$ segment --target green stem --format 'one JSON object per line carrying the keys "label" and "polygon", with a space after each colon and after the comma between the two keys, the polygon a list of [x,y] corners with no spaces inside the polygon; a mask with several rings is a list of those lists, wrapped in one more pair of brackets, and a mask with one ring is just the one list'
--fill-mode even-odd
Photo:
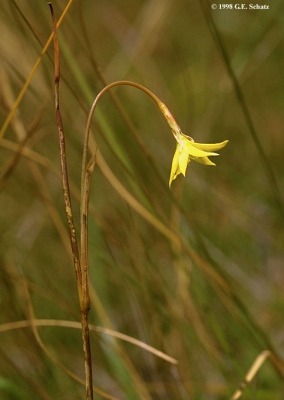
{"label": "green stem", "polygon": [[[88,214],[89,200],[90,178],[90,172],[87,166],[87,161],[89,142],[90,129],[93,115],[99,100],[109,90],[117,86],[131,86],[144,92],[156,103],[170,127],[173,134],[175,137],[177,131],[181,133],[181,130],[174,118],[164,103],[151,91],[142,85],[131,81],[122,80],[113,82],[105,86],[97,95],[92,105],[88,116],[85,133],[83,152],[81,178],[81,254],[82,276],[82,287],[87,289],[88,273],[88,262],[87,258],[88,252]],[[90,162],[91,165],[93,166],[92,162]],[[84,288],[83,293],[84,295]]]}

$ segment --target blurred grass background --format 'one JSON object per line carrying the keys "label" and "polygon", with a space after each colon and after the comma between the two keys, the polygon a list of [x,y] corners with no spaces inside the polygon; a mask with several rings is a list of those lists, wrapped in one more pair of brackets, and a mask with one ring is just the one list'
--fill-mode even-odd
{"label": "blurred grass background", "polygon": [[[179,177],[169,191],[168,181],[175,142],[156,106],[146,95],[133,88],[121,87],[111,90],[117,101],[106,93],[94,115],[93,132],[100,149],[113,173],[134,197],[181,241],[175,243],[136,213],[114,188],[96,165],[93,173],[90,204],[90,269],[92,304],[90,319],[92,324],[116,330],[148,344],[178,360],[177,366],[169,363],[136,346],[115,339],[109,335],[94,333],[92,339],[94,385],[116,399],[228,399],[237,388],[256,357],[268,348],[281,358],[284,348],[283,312],[284,308],[283,160],[284,44],[284,6],[281,0],[270,2],[270,10],[211,10],[207,2],[179,0],[111,0],[87,2],[74,0],[59,29],[61,52],[61,110],[67,138],[67,158],[71,180],[75,222],[79,229],[79,196],[83,137],[88,111],[95,96],[107,83],[122,79],[136,81],[146,86],[166,103],[185,133],[199,142],[215,143],[229,138],[229,144],[221,152],[213,169],[193,162],[185,178]],[[1,179],[0,330],[0,399],[84,399],[84,387],[70,377],[43,352],[30,326],[3,330],[7,323],[31,319],[31,304],[34,312],[33,318],[79,321],[78,299],[67,234],[61,186],[58,141],[54,110],[53,50],[51,45],[45,54],[0,142]],[[46,2],[3,0],[0,5],[1,58],[0,65],[1,98],[0,118],[3,125],[51,32],[50,14]],[[79,377],[84,378],[81,330],[65,327],[38,327],[40,338],[52,354]],[[267,360],[252,383],[244,390],[243,399],[283,399],[284,391],[281,370]],[[244,97],[261,146],[266,156],[265,162],[252,136],[223,56],[208,19],[210,13]],[[68,2],[64,0],[57,0],[53,4],[58,19]],[[273,172],[278,189],[274,190],[268,168]],[[97,400],[105,397],[96,393]]]}

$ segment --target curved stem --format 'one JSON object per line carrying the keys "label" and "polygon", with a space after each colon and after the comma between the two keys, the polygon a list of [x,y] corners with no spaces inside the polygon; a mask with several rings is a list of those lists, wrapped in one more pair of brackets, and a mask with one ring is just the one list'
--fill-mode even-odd
{"label": "curved stem", "polygon": [[[89,203],[90,181],[91,173],[94,166],[96,154],[92,156],[90,161],[87,165],[87,159],[89,143],[90,129],[92,118],[96,107],[101,97],[110,89],[117,86],[132,86],[146,93],[157,105],[164,116],[172,131],[175,137],[181,131],[169,110],[159,98],[147,88],[137,83],[130,81],[116,81],[104,87],[95,98],[90,110],[86,126],[83,151],[81,178],[81,198],[80,221],[81,231],[80,244],[81,256],[80,260],[81,266],[81,296],[80,300],[82,319],[82,327],[84,343],[85,364],[90,366],[88,371],[86,368],[86,381],[91,381],[91,376],[87,373],[91,371],[91,367],[89,335],[89,329],[87,317],[90,306],[88,275],[88,213]],[[91,392],[87,391],[87,400],[91,396]],[[175,240],[177,238],[173,235]],[[84,339],[84,333],[86,334]]]}
{"label": "curved stem", "polygon": [[91,107],[88,117],[85,133],[85,137],[83,154],[82,167],[82,178],[81,182],[83,183],[86,169],[89,138],[90,127],[93,115],[98,102],[103,95],[112,88],[118,86],[131,86],[136,88],[142,91],[148,95],[157,105],[163,114],[170,126],[173,131],[180,130],[180,129],[170,112],[163,102],[152,92],[148,89],[142,85],[131,81],[122,80],[120,81],[116,81],[109,84],[102,89],[96,97]]}
{"label": "curved stem", "polygon": [[170,112],[163,102],[152,92],[142,85],[131,81],[122,80],[120,81],[116,81],[109,84],[102,89],[96,97],[92,105],[88,116],[85,133],[82,162],[81,183],[81,247],[81,257],[82,279],[82,295],[88,300],[88,223],[88,206],[89,200],[90,178],[91,171],[93,168],[95,155],[91,160],[87,167],[87,157],[88,153],[90,129],[93,115],[99,100],[109,90],[117,86],[131,86],[144,92],[155,102],[164,116],[171,129],[174,136],[176,136],[176,132],[181,132],[181,130]]}

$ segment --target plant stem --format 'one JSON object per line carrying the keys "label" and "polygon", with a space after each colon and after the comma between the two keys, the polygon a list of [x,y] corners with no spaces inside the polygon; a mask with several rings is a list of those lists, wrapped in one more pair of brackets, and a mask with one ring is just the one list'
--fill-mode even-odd
{"label": "plant stem", "polygon": [[[105,86],[97,95],[91,107],[88,117],[85,133],[83,153],[81,179],[81,254],[82,278],[83,298],[85,290],[87,290],[88,270],[88,262],[87,258],[88,250],[87,248],[88,244],[88,214],[89,200],[90,178],[93,167],[96,154],[93,155],[88,165],[87,164],[87,159],[89,143],[90,128],[93,115],[98,102],[103,95],[104,94],[111,89],[117,86],[131,86],[144,92],[156,103],[167,122],[174,136],[177,130],[180,131],[180,128],[172,115],[164,103],[152,92],[144,86],[132,81],[121,80],[113,82]],[[178,242],[178,238],[169,231],[169,237],[173,240]],[[142,213],[147,220],[152,220],[151,216],[147,213]],[[135,199],[129,196],[134,207],[137,209]],[[159,224],[159,228],[163,231],[166,230]],[[101,164],[103,161],[102,156],[100,158]],[[116,184],[120,187],[119,183]]]}
{"label": "plant stem", "polygon": [[[115,86],[119,86],[123,85],[128,86],[132,86],[144,92],[153,99],[160,109],[168,123],[173,133],[175,129],[180,129],[176,123],[173,117],[163,102],[160,101],[158,97],[145,87],[137,83],[129,81],[116,81],[104,87],[95,98],[90,110],[86,126],[82,161],[81,184],[81,207],[80,214],[81,236],[80,240],[81,246],[81,289],[80,298],[82,321],[82,327],[84,347],[86,372],[86,385],[92,381],[91,370],[91,357],[89,337],[89,329],[87,317],[90,304],[88,285],[88,216],[89,204],[90,182],[91,174],[95,163],[96,153],[95,151],[87,165],[87,160],[90,128],[93,115],[97,104],[102,95]],[[91,386],[86,386],[86,391],[87,399],[92,399],[89,389]]]}
{"label": "plant stem", "polygon": [[[56,22],[54,11],[51,3],[48,3],[51,13],[53,29],[55,69],[55,103],[56,117],[59,135],[60,152],[60,156],[62,175],[63,192],[71,246],[79,299],[80,304],[82,333],[85,367],[86,400],[93,400],[92,370],[92,366],[90,340],[88,319],[88,315],[90,308],[90,304],[88,288],[88,270],[86,261],[83,264],[83,269],[81,265],[78,246],[73,218],[68,175],[66,155],[64,130],[60,111],[59,96],[60,68],[60,61],[59,46]],[[86,231],[87,227],[86,219],[83,230],[81,227],[81,231]],[[83,261],[87,258],[87,254],[84,253]]]}

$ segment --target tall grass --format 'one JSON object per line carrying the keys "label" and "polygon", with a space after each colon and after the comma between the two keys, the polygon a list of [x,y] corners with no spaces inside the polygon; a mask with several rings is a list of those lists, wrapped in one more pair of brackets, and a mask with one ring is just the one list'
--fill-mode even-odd
{"label": "tall grass", "polygon": [[[283,4],[275,0],[268,11],[212,10],[206,1],[116,1],[90,2],[58,0],[52,3],[58,18],[63,17],[58,31],[61,51],[61,111],[65,131],[72,203],[76,231],[80,228],[80,184],[84,133],[89,109],[98,92],[110,82],[125,79],[145,85],[167,104],[184,132],[199,142],[218,142],[229,138],[230,143],[217,160],[215,169],[192,163],[185,178],[178,177],[169,191],[168,180],[175,144],[167,125],[148,97],[132,88],[118,87],[101,98],[92,122],[91,146],[95,140],[105,161],[95,163],[90,190],[89,221],[90,327],[93,373],[94,399],[230,399],[243,381],[238,397],[275,400],[283,398],[283,218],[283,111]],[[1,33],[0,51],[1,113],[0,159],[1,163],[1,240],[0,399],[84,399],[84,362],[80,326],[80,311],[63,204],[57,129],[54,113],[53,58],[50,15],[46,2],[4,1],[0,3]]]}

